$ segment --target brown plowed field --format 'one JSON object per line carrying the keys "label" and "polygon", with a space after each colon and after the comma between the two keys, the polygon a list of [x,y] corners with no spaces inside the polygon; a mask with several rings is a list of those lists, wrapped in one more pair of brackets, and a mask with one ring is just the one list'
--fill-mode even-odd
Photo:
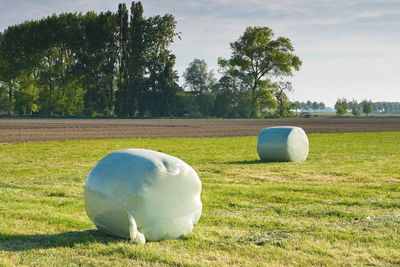
{"label": "brown plowed field", "polygon": [[198,137],[229,136],[256,136],[262,128],[274,126],[298,126],[303,128],[307,133],[348,132],[381,131],[400,131],[400,117],[368,117],[357,118],[315,117],[313,118],[279,119],[4,119],[0,119],[0,143],[29,142],[53,140],[80,139],[118,138],[177,137]]}

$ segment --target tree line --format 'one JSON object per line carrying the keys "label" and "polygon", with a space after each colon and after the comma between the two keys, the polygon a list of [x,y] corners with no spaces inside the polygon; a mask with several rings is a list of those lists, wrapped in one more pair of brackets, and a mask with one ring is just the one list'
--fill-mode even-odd
{"label": "tree line", "polygon": [[116,13],[109,12],[78,14],[66,13],[52,16],[39,20],[28,21],[21,24],[9,27],[0,35],[0,79],[1,83],[0,100],[1,108],[9,114],[17,114],[30,115],[34,113],[46,115],[106,115],[128,116],[150,114],[154,116],[169,115],[175,112],[176,93],[179,89],[176,73],[173,69],[175,62],[175,57],[168,48],[176,34],[175,29],[176,21],[172,15],[156,16],[145,18],[141,2],[133,2],[129,12],[125,4],[120,4]]}
{"label": "tree line", "polygon": [[176,37],[181,38],[176,31],[176,20],[171,14],[144,17],[142,2],[132,2],[130,11],[125,4],[119,4],[117,12],[65,13],[8,27],[4,32],[0,33],[0,110],[2,114],[61,116],[75,116],[79,115],[98,116],[143,117],[180,116],[259,117],[268,114],[281,117],[291,116],[294,104],[289,101],[287,93],[293,90],[291,84],[283,79],[301,67],[301,60],[293,54],[294,50],[290,40],[284,37],[275,38],[271,29],[267,27],[248,27],[238,40],[230,44],[232,53],[230,58],[218,60],[222,78],[217,80],[212,71],[208,70],[205,60],[196,59],[189,64],[183,76],[185,82],[183,86],[178,85],[178,76],[175,70],[175,55],[170,51],[169,47]]}
{"label": "tree line", "polygon": [[344,98],[340,98],[336,101],[335,105],[336,115],[341,116],[348,112],[352,113],[354,116],[358,116],[364,113],[368,116],[370,114],[400,114],[400,102],[373,102],[370,100],[364,100],[359,103],[357,100],[348,101],[348,100]]}
{"label": "tree line", "polygon": [[320,111],[325,109],[326,107],[325,103],[321,102],[313,101],[307,100],[309,101],[303,102],[295,101],[294,104],[294,108],[295,106],[296,110],[307,111],[313,111],[315,112]]}

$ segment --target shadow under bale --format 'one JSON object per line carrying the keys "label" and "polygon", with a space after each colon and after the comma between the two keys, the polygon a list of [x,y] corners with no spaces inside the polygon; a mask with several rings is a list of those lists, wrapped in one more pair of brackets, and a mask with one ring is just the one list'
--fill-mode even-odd
{"label": "shadow under bale", "polygon": [[62,247],[73,247],[78,244],[101,243],[106,244],[118,241],[124,240],[126,239],[117,238],[109,235],[101,231],[97,230],[88,230],[84,231],[73,231],[55,234],[16,235],[10,234],[6,234],[0,233],[0,250],[7,251],[23,251],[35,249],[44,249]]}

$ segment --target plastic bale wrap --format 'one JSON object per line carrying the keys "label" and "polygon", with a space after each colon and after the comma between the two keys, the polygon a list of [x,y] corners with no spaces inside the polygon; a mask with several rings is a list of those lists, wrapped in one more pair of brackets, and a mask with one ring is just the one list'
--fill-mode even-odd
{"label": "plastic bale wrap", "polygon": [[140,244],[146,241],[157,241],[165,239],[176,239],[182,235],[190,233],[200,217],[202,208],[200,197],[201,189],[201,181],[193,168],[178,158],[159,152],[143,149],[126,149],[113,152],[101,159],[88,175],[84,192],[86,212],[97,228],[113,235],[129,239]]}
{"label": "plastic bale wrap", "polygon": [[309,149],[309,145],[307,136],[303,129],[298,127],[286,126],[280,127],[274,127],[266,128],[260,131],[258,138],[257,147],[257,151],[259,156],[261,160],[266,161],[281,161],[300,162],[305,161],[308,155]]}

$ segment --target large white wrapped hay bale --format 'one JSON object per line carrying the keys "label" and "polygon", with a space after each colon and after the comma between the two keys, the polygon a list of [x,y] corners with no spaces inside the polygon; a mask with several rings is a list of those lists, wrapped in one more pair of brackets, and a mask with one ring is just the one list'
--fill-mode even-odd
{"label": "large white wrapped hay bale", "polygon": [[307,136],[303,129],[298,127],[286,126],[282,126],[280,127],[274,127],[266,128],[260,131],[258,138],[257,147],[257,151],[259,156],[261,160],[266,161],[282,161],[301,162],[306,160],[309,150],[309,145]]}
{"label": "large white wrapped hay bale", "polygon": [[113,152],[101,159],[88,175],[85,187],[85,208],[88,215],[98,229],[119,237],[128,238],[137,243],[145,243],[145,241],[156,241],[166,239],[174,239],[191,232],[201,215],[202,205],[200,198],[201,188],[201,181],[193,168],[178,158],[159,152],[143,149],[126,149]]}

